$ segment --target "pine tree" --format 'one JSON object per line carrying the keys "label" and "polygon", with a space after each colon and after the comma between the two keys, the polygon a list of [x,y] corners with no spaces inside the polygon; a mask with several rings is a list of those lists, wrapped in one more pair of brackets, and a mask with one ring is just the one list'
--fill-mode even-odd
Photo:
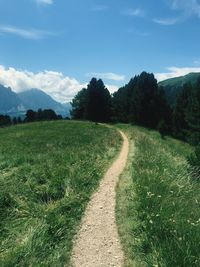
{"label": "pine tree", "polygon": [[85,88],[80,91],[79,91],[72,101],[71,105],[72,105],[71,115],[73,119],[78,120],[82,120],[86,119],[86,112],[88,100],[88,95],[87,88],[86,90]]}

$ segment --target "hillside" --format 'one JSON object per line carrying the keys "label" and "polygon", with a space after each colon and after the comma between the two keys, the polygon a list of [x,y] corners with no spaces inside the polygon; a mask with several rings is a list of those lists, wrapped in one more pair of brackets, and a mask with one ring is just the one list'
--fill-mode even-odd
{"label": "hillside", "polygon": [[194,84],[198,79],[199,77],[200,79],[200,73],[191,73],[187,74],[188,75],[178,77],[165,80],[159,83],[159,85],[164,86],[164,87],[167,86],[172,86],[176,87],[178,86],[182,86],[186,83],[190,83]]}
{"label": "hillside", "polygon": [[182,86],[187,83],[195,84],[200,77],[200,73],[190,73],[184,76],[168,79],[163,81],[158,84],[163,87],[166,93],[167,98],[168,96],[169,103],[173,105],[175,103],[177,96],[180,92],[182,90]]}
{"label": "hillside", "polygon": [[60,122],[48,122],[27,124],[0,129],[0,149],[1,153],[0,172],[0,241],[1,245],[0,254],[0,266],[69,266],[68,264],[72,247],[72,240],[75,234],[81,218],[92,193],[97,187],[105,171],[116,156],[121,144],[121,139],[116,130],[92,123],[58,121]]}

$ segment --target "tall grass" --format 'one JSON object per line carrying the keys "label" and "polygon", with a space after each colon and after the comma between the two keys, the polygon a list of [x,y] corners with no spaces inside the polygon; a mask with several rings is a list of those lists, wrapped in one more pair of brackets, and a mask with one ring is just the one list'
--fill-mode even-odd
{"label": "tall grass", "polygon": [[68,265],[72,246],[72,240],[79,224],[87,203],[92,193],[97,187],[100,179],[103,175],[105,170],[114,158],[121,144],[121,139],[118,133],[114,130],[101,125],[96,125],[92,123],[70,122],[41,122],[0,129],[0,243],[0,266],[61,266]]}
{"label": "tall grass", "polygon": [[132,142],[132,155],[130,155],[130,163],[122,177],[118,186],[117,195],[117,219],[126,257],[126,266],[170,267],[194,267],[200,266],[200,258],[199,256],[200,248],[200,184],[196,181],[192,179],[192,174],[189,168],[185,157],[191,153],[192,148],[185,144],[170,138],[161,139],[158,133],[135,127],[121,125],[121,127],[127,131]]}

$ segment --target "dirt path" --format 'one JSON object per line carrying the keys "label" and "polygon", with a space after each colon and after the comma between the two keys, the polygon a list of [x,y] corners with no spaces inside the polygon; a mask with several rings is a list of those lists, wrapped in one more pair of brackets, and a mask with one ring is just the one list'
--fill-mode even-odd
{"label": "dirt path", "polygon": [[123,267],[123,254],[119,239],[115,218],[115,189],[119,176],[125,167],[127,160],[129,148],[129,143],[127,138],[124,133],[120,131],[123,138],[123,145],[119,156],[107,172],[100,184],[99,190],[95,193],[93,195],[87,207],[85,215],[83,219],[81,228],[75,241],[73,250],[71,263],[73,267],[107,267],[111,266],[116,267]]}

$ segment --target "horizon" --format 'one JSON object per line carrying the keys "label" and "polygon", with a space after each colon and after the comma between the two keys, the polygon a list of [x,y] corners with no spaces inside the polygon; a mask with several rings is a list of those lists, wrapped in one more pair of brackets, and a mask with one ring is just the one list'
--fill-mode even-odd
{"label": "horizon", "polygon": [[86,86],[92,77],[101,78],[111,93],[128,82],[131,78],[145,71],[153,73],[158,81],[185,75],[192,72],[200,72],[200,58],[198,44],[200,40],[197,29],[200,19],[200,1],[194,0],[163,0],[155,5],[150,4],[147,0],[133,2],[129,0],[125,3],[121,0],[100,1],[99,0],[73,1],[41,0],[23,0],[19,3],[8,0],[0,2],[2,13],[0,24],[0,47],[1,51],[0,58],[0,84],[11,87],[14,92],[24,91],[24,89],[37,88],[52,96],[58,102],[69,102],[79,90]]}

